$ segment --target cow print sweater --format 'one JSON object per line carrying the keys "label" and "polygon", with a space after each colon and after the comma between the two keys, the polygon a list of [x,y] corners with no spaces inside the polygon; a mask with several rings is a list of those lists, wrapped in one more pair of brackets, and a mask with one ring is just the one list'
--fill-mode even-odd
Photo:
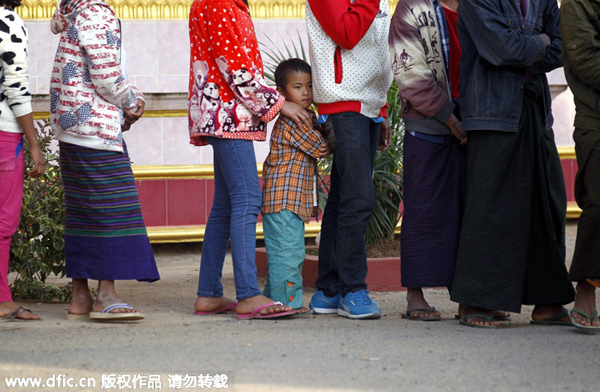
{"label": "cow print sweater", "polygon": [[28,41],[27,30],[23,21],[11,8],[0,7],[0,53],[1,61],[0,82],[1,86],[0,97],[0,131],[15,133],[23,133],[15,118],[32,112],[31,100],[27,72],[28,53],[27,48]]}

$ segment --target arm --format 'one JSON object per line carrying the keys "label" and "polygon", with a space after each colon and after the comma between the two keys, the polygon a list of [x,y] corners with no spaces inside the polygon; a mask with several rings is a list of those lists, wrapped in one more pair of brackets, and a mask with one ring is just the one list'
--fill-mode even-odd
{"label": "arm", "polygon": [[585,14],[580,5],[574,2],[569,2],[561,6],[561,30],[563,39],[565,43],[565,60],[569,65],[576,77],[587,85],[596,90],[600,90],[600,76],[598,60],[600,57],[600,36]]}
{"label": "arm", "polygon": [[417,26],[417,22],[405,3],[399,3],[398,7],[404,7],[395,13],[390,26],[389,44],[394,76],[400,89],[401,97],[409,102],[418,111],[424,115],[445,123],[450,117],[454,109],[454,105],[446,90],[442,89],[438,84],[427,63],[427,58],[421,41],[422,37]]}
{"label": "arm", "polygon": [[121,61],[119,23],[110,9],[103,6],[94,6],[87,10],[85,18],[77,17],[79,46],[85,51],[91,80],[97,93],[104,99],[120,108],[131,109],[135,107],[137,99],[143,100],[143,95],[139,90],[132,88],[122,74]]}
{"label": "arm", "polygon": [[548,36],[550,41],[550,45],[546,47],[546,51],[544,57],[541,61],[534,63],[532,67],[528,69],[528,74],[537,74],[549,72],[562,66],[563,64],[561,52],[561,37],[559,27],[559,9],[556,1],[549,1],[548,8],[544,13],[546,15],[542,32]]}
{"label": "arm", "polygon": [[[459,18],[468,30],[480,56],[495,66],[511,66],[516,64],[531,66],[536,62],[541,60],[545,54],[545,46],[544,41],[540,35],[525,35],[519,30],[514,29],[508,24],[503,12],[499,7],[501,3],[497,0],[463,0],[459,9]],[[506,2],[505,6],[510,5]]]}
{"label": "arm", "polygon": [[29,173],[29,177],[35,178],[39,177],[44,173],[45,167],[45,159],[41,151],[36,131],[34,127],[32,113],[30,113],[25,115],[17,117],[17,121],[23,130],[23,132],[30,146],[30,153],[34,167]]}
{"label": "arm", "polygon": [[300,127],[296,127],[291,123],[290,119],[283,118],[284,123],[286,128],[289,129],[290,137],[290,145],[310,156],[314,158],[322,158],[325,151],[321,151],[323,144],[328,144],[321,134],[321,133],[314,129],[306,127],[304,124]]}
{"label": "arm", "polygon": [[45,160],[40,148],[33,122],[32,110],[27,71],[27,49],[28,41],[24,24],[20,17],[15,17],[6,34],[2,34],[0,48],[1,65],[4,75],[1,88],[2,93],[6,98],[9,106],[12,110],[30,146],[30,152],[34,167],[28,174],[32,177],[38,177],[43,174],[45,167]]}
{"label": "arm", "polygon": [[345,49],[350,50],[359,42],[368,30],[379,11],[380,0],[364,0],[351,3],[346,0],[308,0],[311,10],[327,35],[340,46]]}

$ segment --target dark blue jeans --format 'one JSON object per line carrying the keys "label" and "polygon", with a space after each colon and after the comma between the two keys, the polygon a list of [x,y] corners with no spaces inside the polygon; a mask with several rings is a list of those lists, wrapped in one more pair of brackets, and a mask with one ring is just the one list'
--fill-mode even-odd
{"label": "dark blue jeans", "polygon": [[380,135],[380,125],[367,117],[355,112],[345,112],[337,114],[330,115],[325,125],[329,132],[333,131],[335,137],[332,172],[330,178],[330,190],[322,221],[319,254],[319,275],[316,281],[316,287],[328,296],[334,296],[340,293],[345,294],[366,289],[367,266],[364,236],[368,224],[373,212],[374,196],[372,178],[375,157]]}
{"label": "dark blue jeans", "polygon": [[256,224],[261,205],[261,193],[254,150],[253,141],[213,138],[208,138],[214,152],[214,198],[204,237],[197,295],[205,297],[219,297],[223,295],[223,288],[221,282],[222,271],[227,248],[230,240],[233,264],[237,301],[261,294],[258,284],[255,260]]}

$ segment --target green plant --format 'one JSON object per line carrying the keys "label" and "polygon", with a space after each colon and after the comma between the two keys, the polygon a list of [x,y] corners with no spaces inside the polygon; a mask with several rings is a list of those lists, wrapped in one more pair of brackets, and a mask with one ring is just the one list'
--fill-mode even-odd
{"label": "green plant", "polygon": [[[392,143],[388,149],[377,154],[374,167],[373,180],[375,195],[374,212],[365,235],[365,243],[370,243],[393,239],[401,217],[400,206],[402,201],[403,179],[403,169],[402,165],[404,132],[404,124],[401,114],[401,100],[397,83],[394,81],[388,92],[388,121],[392,129]],[[308,61],[300,33],[297,31],[297,39],[288,34],[290,43],[283,41],[283,50],[278,49],[278,45],[272,38],[268,37],[269,44],[262,46],[267,48],[264,52],[266,59],[265,64],[265,77],[274,83],[274,70],[281,61],[295,57]],[[321,175],[319,185],[320,208],[324,209],[329,189],[329,176],[332,165],[332,156],[319,161],[319,168]]]}
{"label": "green plant", "polygon": [[10,265],[10,271],[18,274],[10,287],[16,298],[32,299],[44,301],[70,301],[71,291],[70,285],[60,287],[46,283],[46,279],[51,275],[61,277],[65,275],[64,252],[64,240],[63,235],[65,214],[63,205],[64,195],[58,162],[58,153],[51,146],[53,133],[48,120],[37,120],[35,124],[41,149],[46,159],[46,169],[43,175],[38,179],[29,178],[27,174],[32,166],[28,143],[24,141],[25,165],[25,171],[23,203],[19,227],[12,239]]}
{"label": "green plant", "polygon": [[303,42],[299,31],[297,31],[297,38],[292,37],[288,31],[288,38],[290,42],[289,44],[285,41],[282,40],[283,44],[283,50],[278,50],[278,45],[271,37],[267,37],[268,43],[262,44],[263,48],[269,48],[264,51],[266,58],[264,64],[265,74],[265,78],[272,83],[273,87],[275,84],[274,72],[278,64],[285,60],[293,58],[299,58],[308,62],[308,58],[306,54]]}

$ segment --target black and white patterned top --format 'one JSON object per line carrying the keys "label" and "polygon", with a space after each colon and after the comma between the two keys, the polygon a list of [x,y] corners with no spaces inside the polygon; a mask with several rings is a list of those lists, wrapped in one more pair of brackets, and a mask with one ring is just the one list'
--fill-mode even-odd
{"label": "black and white patterned top", "polygon": [[15,118],[32,113],[31,97],[27,72],[28,50],[28,41],[27,30],[23,21],[11,8],[0,7],[0,92],[0,131],[16,133],[23,133]]}

